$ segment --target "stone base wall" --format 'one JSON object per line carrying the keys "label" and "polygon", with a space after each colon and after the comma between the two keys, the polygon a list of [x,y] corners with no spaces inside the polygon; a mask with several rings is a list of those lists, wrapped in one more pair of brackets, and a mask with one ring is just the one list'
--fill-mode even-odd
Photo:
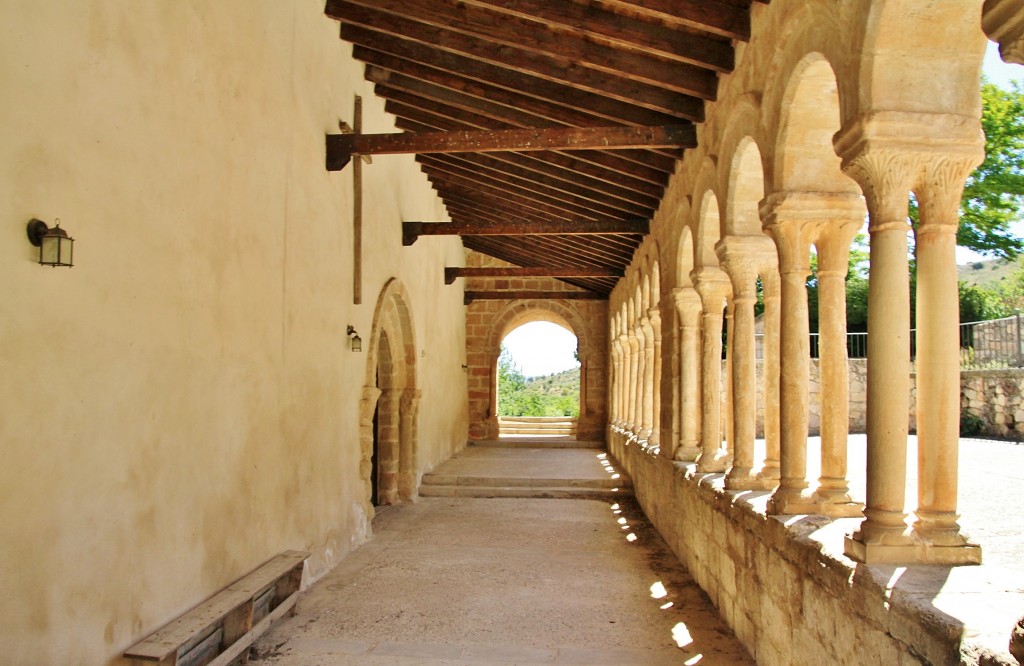
{"label": "stone base wall", "polygon": [[810,663],[849,664],[957,664],[1002,663],[985,660],[970,646],[961,643],[961,628],[921,599],[928,595],[907,594],[892,588],[892,567],[860,567],[841,555],[842,536],[853,529],[858,519],[830,520],[822,516],[774,517],[765,515],[767,492],[726,492],[722,487],[723,474],[697,474],[695,464],[672,461],[628,444],[621,434],[608,432],[610,451],[632,477],[636,496],[645,513],[756,660],[762,666],[792,666]]}
{"label": "stone base wall", "polygon": [[[866,431],[866,388],[867,366],[866,359],[849,359],[849,432],[862,433]],[[809,433],[816,436],[820,434],[820,408],[819,359],[811,359],[810,365],[809,398]],[[763,386],[763,361],[758,359],[756,368],[758,391],[756,433],[758,437],[763,437],[764,411]],[[727,362],[723,360],[722,367],[723,377],[727,377]],[[723,405],[726,396],[723,387]]]}
{"label": "stone base wall", "polygon": [[963,433],[1003,437],[1018,440],[1024,440],[1024,369],[1006,369],[1002,370],[974,370],[961,372],[961,421]]}

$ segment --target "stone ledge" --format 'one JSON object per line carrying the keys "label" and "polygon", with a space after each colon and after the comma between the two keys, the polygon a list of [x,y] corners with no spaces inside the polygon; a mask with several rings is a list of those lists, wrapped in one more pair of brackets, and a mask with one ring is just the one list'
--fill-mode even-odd
{"label": "stone ledge", "polygon": [[[1008,651],[1008,643],[1024,601],[1021,587],[1012,587],[1013,575],[995,567],[975,567],[866,565],[854,562],[843,554],[843,540],[859,526],[860,518],[831,519],[821,516],[766,516],[768,491],[725,491],[723,474],[700,474],[693,463],[669,461],[613,439],[612,452],[633,478],[636,497],[649,517],[756,658],[771,663],[789,663],[769,655],[786,655],[785,645],[772,646],[783,622],[795,645],[817,645],[839,663],[862,663],[865,655],[887,664],[908,654],[934,664],[1018,664]],[[826,618],[808,610],[809,606],[832,609]]]}

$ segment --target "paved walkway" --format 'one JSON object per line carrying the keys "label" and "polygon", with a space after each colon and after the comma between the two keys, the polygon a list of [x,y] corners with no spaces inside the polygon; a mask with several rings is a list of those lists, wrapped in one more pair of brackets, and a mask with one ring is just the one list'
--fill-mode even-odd
{"label": "paved walkway", "polygon": [[298,615],[280,623],[257,644],[254,663],[311,666],[332,665],[447,666],[487,664],[659,665],[699,664],[706,666],[753,663],[707,599],[629,498],[614,504],[595,500],[428,498],[416,504],[384,509],[374,521],[374,538],[343,561],[300,599]]}
{"label": "paved walkway", "polygon": [[[607,501],[522,498],[480,499],[460,496],[424,498],[418,504],[385,508],[374,521],[374,537],[304,595],[297,616],[280,623],[257,644],[255,663],[310,666],[333,665],[585,664],[589,665],[744,664],[753,663],[706,598],[628,496]],[[913,571],[890,567],[895,592],[922,597],[927,607],[963,622],[963,630],[993,648],[1004,650],[1009,627],[1024,610],[1024,514],[1019,507],[1024,494],[1024,444],[970,438],[961,442],[960,509],[964,528],[984,549],[983,567],[915,567]],[[607,454],[591,449],[540,451],[533,442],[521,449],[472,447],[436,469],[435,480],[457,486],[515,488],[520,492],[549,492],[544,482],[606,485],[619,470]],[[849,443],[851,494],[863,500],[866,437],[853,435]],[[855,528],[856,519],[827,523],[815,536],[841,554],[842,536]],[[908,507],[916,505],[915,438],[909,442]],[[808,477],[817,478],[819,440],[812,438],[808,448]]]}

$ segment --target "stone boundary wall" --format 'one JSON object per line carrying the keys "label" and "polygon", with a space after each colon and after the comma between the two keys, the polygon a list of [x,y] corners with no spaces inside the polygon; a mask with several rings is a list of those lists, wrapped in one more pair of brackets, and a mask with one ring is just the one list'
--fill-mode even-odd
{"label": "stone boundary wall", "polygon": [[[1004,369],[1000,370],[966,370],[961,372],[961,422],[964,434],[977,434],[1024,440],[1024,369]],[[976,427],[976,433],[969,432]]]}
{"label": "stone boundary wall", "polygon": [[[961,370],[961,421],[966,435],[992,436],[1024,441],[1024,369]],[[866,397],[867,359],[849,359],[849,384],[850,406],[849,432],[862,433],[866,431],[867,402]],[[809,433],[813,436],[820,435],[819,360],[812,358],[810,366],[810,410]],[[764,401],[762,392],[763,380],[761,360],[757,363],[758,394],[757,399],[757,436],[763,436]],[[916,375],[912,374],[911,397],[909,419],[910,431],[916,431]],[[723,361],[723,377],[728,365]],[[723,402],[726,395],[723,388]]]}
{"label": "stone boundary wall", "polygon": [[863,664],[1003,664],[1007,661],[962,637],[962,626],[927,602],[935,584],[909,573],[894,582],[891,567],[858,565],[841,555],[842,536],[853,530],[859,519],[831,519],[821,516],[766,516],[767,492],[724,491],[722,474],[699,474],[694,464],[673,461],[629,444],[621,434],[608,432],[609,451],[633,479],[635,496],[649,519],[759,664],[784,665],[823,663],[856,666]]}

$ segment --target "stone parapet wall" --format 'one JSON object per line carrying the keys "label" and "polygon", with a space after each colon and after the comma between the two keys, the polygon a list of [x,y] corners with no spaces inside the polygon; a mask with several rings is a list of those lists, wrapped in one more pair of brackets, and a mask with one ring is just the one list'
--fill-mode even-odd
{"label": "stone parapet wall", "polygon": [[1024,369],[1006,369],[1002,370],[974,370],[961,372],[961,422],[965,434],[978,434],[1024,440]]}
{"label": "stone parapet wall", "polygon": [[695,464],[672,461],[629,444],[621,434],[608,432],[610,451],[632,478],[637,499],[650,520],[757,661],[764,666],[816,663],[843,664],[1011,664],[967,639],[958,620],[937,610],[929,601],[943,584],[929,579],[925,570],[894,577],[892,567],[858,565],[841,554],[843,535],[852,531],[859,519],[831,520],[822,516],[766,516],[767,492],[732,492],[723,490],[723,474],[697,474]]}

